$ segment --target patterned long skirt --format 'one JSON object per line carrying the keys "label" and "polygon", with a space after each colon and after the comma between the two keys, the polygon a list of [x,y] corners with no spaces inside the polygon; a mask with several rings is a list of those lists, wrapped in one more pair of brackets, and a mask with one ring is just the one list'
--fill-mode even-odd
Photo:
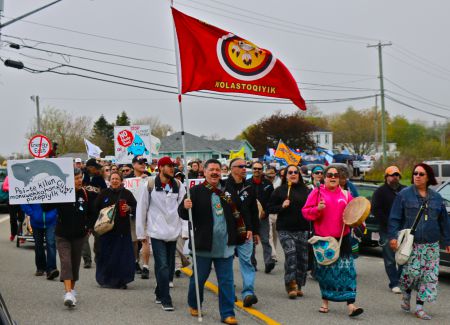
{"label": "patterned long skirt", "polygon": [[352,304],[356,298],[356,272],[353,256],[343,257],[341,256],[336,262],[330,265],[326,266],[316,263],[316,271],[315,275],[320,287],[322,298],[330,301],[341,302],[345,301]]}
{"label": "patterned long skirt", "polygon": [[288,285],[291,281],[295,281],[299,287],[305,286],[308,267],[308,231],[279,231],[278,234],[285,256],[285,277],[284,275],[285,285]]}
{"label": "patterned long skirt", "polygon": [[400,279],[400,287],[403,291],[410,290],[416,290],[418,299],[424,302],[430,302],[435,301],[437,297],[440,254],[439,242],[434,243],[424,244],[418,244],[414,243],[411,256],[408,262],[403,266],[403,270]]}

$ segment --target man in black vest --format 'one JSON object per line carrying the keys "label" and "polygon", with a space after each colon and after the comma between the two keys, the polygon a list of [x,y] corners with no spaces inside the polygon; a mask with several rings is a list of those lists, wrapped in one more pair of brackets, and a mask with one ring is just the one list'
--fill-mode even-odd
{"label": "man in black vest", "polygon": [[382,247],[382,253],[385,265],[385,269],[389,279],[389,287],[393,293],[400,294],[399,279],[402,271],[402,267],[397,265],[395,261],[395,254],[389,245],[387,230],[390,211],[396,196],[405,186],[400,184],[401,173],[397,166],[390,166],[385,171],[385,184],[378,188],[374,193],[372,199],[372,213],[378,221],[380,229],[380,244]]}

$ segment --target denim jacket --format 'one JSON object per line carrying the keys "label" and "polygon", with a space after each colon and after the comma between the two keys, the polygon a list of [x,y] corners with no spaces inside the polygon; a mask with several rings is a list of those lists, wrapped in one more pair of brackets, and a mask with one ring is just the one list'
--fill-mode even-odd
{"label": "denim jacket", "polygon": [[[428,201],[426,210],[422,215],[416,230],[414,240],[415,243],[434,243],[439,241],[446,246],[450,246],[450,218],[448,214],[443,200],[440,194],[435,191],[428,188],[427,199]],[[388,229],[389,239],[396,239],[400,230],[411,228],[423,201],[414,185],[404,189],[399,193],[394,201],[390,214],[388,224]]]}

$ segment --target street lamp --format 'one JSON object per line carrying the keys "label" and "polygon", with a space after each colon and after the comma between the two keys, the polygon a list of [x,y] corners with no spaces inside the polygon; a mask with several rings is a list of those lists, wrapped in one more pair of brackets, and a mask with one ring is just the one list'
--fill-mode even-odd
{"label": "street lamp", "polygon": [[41,132],[40,123],[40,115],[39,100],[39,96],[35,96],[33,94],[30,98],[32,101],[36,103],[37,121],[37,133],[39,133]]}

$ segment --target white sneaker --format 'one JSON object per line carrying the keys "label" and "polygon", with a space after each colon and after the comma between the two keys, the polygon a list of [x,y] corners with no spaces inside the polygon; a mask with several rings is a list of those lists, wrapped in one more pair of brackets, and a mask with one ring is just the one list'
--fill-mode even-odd
{"label": "white sneaker", "polygon": [[64,296],[64,305],[68,307],[74,307],[75,305],[75,298],[72,293],[73,292],[66,292]]}
{"label": "white sneaker", "polygon": [[74,304],[78,303],[77,302],[77,292],[75,290],[71,290],[71,292],[74,298]]}
{"label": "white sneaker", "polygon": [[169,282],[169,288],[174,288],[174,286],[173,282]]}
{"label": "white sneaker", "polygon": [[400,294],[402,293],[401,289],[397,286],[395,288],[394,286],[391,290],[392,292],[396,294]]}

